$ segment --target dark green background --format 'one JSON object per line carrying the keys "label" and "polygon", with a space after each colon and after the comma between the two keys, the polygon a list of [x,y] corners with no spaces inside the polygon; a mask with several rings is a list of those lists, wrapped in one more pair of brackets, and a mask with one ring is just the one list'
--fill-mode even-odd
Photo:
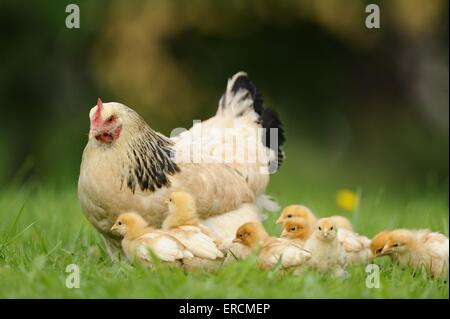
{"label": "dark green background", "polygon": [[285,123],[287,139],[286,150],[288,167],[297,170],[299,186],[330,184],[342,187],[383,187],[391,184],[393,190],[411,187],[417,190],[432,188],[445,193],[448,188],[448,1],[371,1],[379,4],[381,9],[381,28],[368,30],[364,25],[366,1],[77,1],[81,11],[81,29],[65,28],[67,1],[24,1],[2,0],[0,6],[0,101],[1,115],[0,138],[0,184],[7,185],[28,182],[66,184],[76,184],[81,155],[89,130],[88,112],[100,95],[104,101],[119,101],[138,110],[153,128],[168,134],[174,127],[190,127],[193,119],[205,119],[214,114],[228,77],[240,70],[245,70],[264,95],[266,104],[276,109]]}

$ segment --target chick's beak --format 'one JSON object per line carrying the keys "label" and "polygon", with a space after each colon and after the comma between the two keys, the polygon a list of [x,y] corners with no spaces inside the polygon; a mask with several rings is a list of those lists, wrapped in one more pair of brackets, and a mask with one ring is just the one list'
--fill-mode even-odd
{"label": "chick's beak", "polygon": [[282,218],[281,216],[277,219],[276,224],[280,224],[283,223],[284,219],[285,218]]}
{"label": "chick's beak", "polygon": [[111,228],[110,230],[113,231],[117,230],[118,227],[115,223]]}
{"label": "chick's beak", "polygon": [[232,240],[232,243],[240,243],[243,241],[239,238],[236,238]]}
{"label": "chick's beak", "polygon": [[383,256],[389,253],[390,249],[391,248],[387,245],[385,245],[382,250],[380,254],[378,255]]}
{"label": "chick's beak", "polygon": [[281,237],[286,237],[288,233],[286,229],[283,229],[282,234],[281,232]]}

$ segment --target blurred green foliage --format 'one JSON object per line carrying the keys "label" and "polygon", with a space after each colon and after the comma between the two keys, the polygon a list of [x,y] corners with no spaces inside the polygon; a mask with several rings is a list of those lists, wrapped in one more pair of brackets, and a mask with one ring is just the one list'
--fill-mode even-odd
{"label": "blurred green foliage", "polygon": [[[337,184],[392,183],[399,186],[412,185],[448,190],[448,2],[443,0],[421,1],[332,1],[255,1],[42,1],[38,2],[3,0],[0,4],[0,93],[1,116],[0,141],[0,183],[22,183],[30,178],[75,184],[82,152],[88,133],[88,112],[100,95],[104,101],[119,101],[139,111],[152,127],[168,135],[174,127],[190,127],[193,119],[205,119],[213,114],[228,77],[240,70],[245,70],[263,93],[267,104],[279,112],[287,130],[287,167],[302,181],[319,183],[334,180]],[[365,4],[378,3],[381,10],[381,29],[365,29]],[[65,28],[65,6],[72,2],[79,4],[81,12],[81,29]]]}

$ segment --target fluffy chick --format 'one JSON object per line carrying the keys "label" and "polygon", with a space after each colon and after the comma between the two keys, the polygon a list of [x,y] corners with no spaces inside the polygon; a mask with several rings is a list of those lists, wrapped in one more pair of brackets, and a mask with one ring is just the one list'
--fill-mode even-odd
{"label": "fluffy chick", "polygon": [[[389,230],[383,230],[374,236],[371,241],[370,247],[372,258],[381,257],[382,255],[382,251],[387,242],[388,238],[389,235],[391,231]],[[392,257],[396,258],[393,256],[392,256]]]}
{"label": "fluffy chick", "polygon": [[164,263],[175,265],[180,265],[180,261],[184,258],[189,258],[193,257],[192,253],[187,250],[180,242],[171,236],[164,232],[147,226],[147,222],[137,213],[130,212],[119,215],[112,227],[111,231],[117,233],[123,237],[121,244],[126,257],[131,262],[138,262],[148,266],[152,266],[153,262],[150,250]]}
{"label": "fluffy chick", "polygon": [[311,253],[304,249],[295,242],[285,238],[277,238],[269,236],[263,227],[260,223],[246,223],[238,229],[234,242],[241,244],[247,248],[247,251],[251,251],[260,248],[258,256],[258,265],[263,269],[271,269],[279,263],[284,270],[296,269],[311,258]]}
{"label": "fluffy chick", "polygon": [[208,229],[200,224],[197,214],[195,200],[189,193],[183,192],[172,192],[168,203],[169,211],[167,218],[163,221],[162,229],[175,238],[180,242],[192,253],[194,257],[183,259],[183,266],[188,270],[201,269],[210,270],[214,270],[218,268],[222,265],[224,256],[223,252],[218,248],[217,241],[210,236]]}
{"label": "fluffy chick", "polygon": [[337,236],[338,230],[336,226],[330,218],[322,218],[317,221],[313,235],[306,241],[305,248],[312,252],[312,257],[309,263],[311,266],[322,272],[326,272],[330,271],[334,274],[340,276],[346,274],[345,268],[346,260],[345,252],[341,242],[338,240]]}
{"label": "fluffy chick", "polygon": [[305,206],[301,205],[291,205],[284,208],[280,215],[280,216],[276,222],[278,224],[282,224],[293,219],[300,219],[304,221],[303,225],[304,229],[303,233],[305,239],[309,238],[313,231],[314,231],[314,227],[317,221],[317,219],[310,209]]}
{"label": "fluffy chick", "polygon": [[[301,205],[290,205],[285,208],[276,222],[278,224],[284,223],[292,219],[304,219],[307,224],[305,224],[305,239],[309,238],[312,233],[317,222],[317,218],[309,208],[305,206]],[[335,215],[330,217],[336,226],[341,229],[346,229],[350,231],[354,231],[351,223],[345,216]],[[309,232],[306,231],[307,228]]]}
{"label": "fluffy chick", "polygon": [[254,223],[250,222],[242,225],[237,229],[236,234],[234,239],[230,242],[225,243],[223,247],[230,253],[227,254],[226,263],[234,261],[242,260],[249,256],[253,252],[260,248],[262,243],[265,239],[269,237],[268,233],[260,223]]}
{"label": "fluffy chick", "polygon": [[365,236],[360,235],[352,231],[344,229],[338,227],[338,231],[337,238],[342,244],[345,251],[347,263],[350,265],[356,265],[367,264],[372,257],[372,255],[370,247],[371,243],[370,239]]}
{"label": "fluffy chick", "polygon": [[294,218],[284,222],[281,237],[290,239],[296,242],[302,246],[304,246],[305,242],[309,238],[309,234],[314,230],[314,228],[310,229],[310,224],[303,219],[298,218],[296,219]]}
{"label": "fluffy chick", "polygon": [[349,231],[353,231],[353,227],[349,219],[343,216],[337,215],[333,215],[335,216],[330,216],[330,217],[335,225],[339,228],[337,229],[344,229]]}
{"label": "fluffy chick", "polygon": [[401,266],[409,266],[416,270],[424,270],[430,274],[435,278],[448,279],[449,259],[449,241],[447,237],[439,233],[424,229],[418,230],[398,229],[390,232],[387,237],[387,240],[380,254],[385,255],[394,256]]}

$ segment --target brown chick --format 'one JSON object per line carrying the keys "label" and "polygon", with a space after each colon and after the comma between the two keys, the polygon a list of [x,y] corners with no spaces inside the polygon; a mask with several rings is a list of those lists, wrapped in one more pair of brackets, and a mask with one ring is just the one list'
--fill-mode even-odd
{"label": "brown chick", "polygon": [[382,251],[387,242],[388,238],[389,235],[391,231],[389,230],[383,230],[377,234],[372,238],[370,247],[373,259],[374,258],[383,256],[381,255]]}
{"label": "brown chick", "polygon": [[293,241],[283,238],[277,238],[269,236],[261,224],[257,223],[246,223],[238,229],[234,242],[239,243],[248,248],[250,252],[256,249],[261,248],[258,257],[258,264],[261,269],[270,269],[280,263],[283,269],[295,269],[311,258],[311,254]]}
{"label": "brown chick", "polygon": [[163,221],[162,229],[182,243],[195,257],[183,259],[183,266],[188,270],[200,269],[209,270],[214,270],[218,268],[222,265],[224,254],[218,247],[217,242],[210,235],[208,229],[200,224],[197,215],[195,201],[193,196],[186,192],[172,192],[168,203],[169,211],[167,218]]}
{"label": "brown chick", "polygon": [[230,253],[227,258],[227,261],[239,260],[243,260],[253,252],[257,250],[265,239],[269,237],[268,233],[260,223],[252,222],[250,223],[246,223],[242,225],[237,229],[235,237],[230,244],[226,245],[226,247]]}
{"label": "brown chick", "polygon": [[148,266],[153,266],[153,262],[150,250],[164,263],[174,265],[180,265],[180,261],[184,258],[193,256],[180,242],[165,232],[147,226],[147,222],[139,214],[131,212],[119,215],[111,229],[112,232],[117,233],[123,237],[121,244],[126,257],[131,262],[138,262]]}
{"label": "brown chick", "polygon": [[448,279],[449,259],[449,241],[447,237],[439,233],[431,231],[427,229],[415,230],[401,229],[397,229],[390,232],[387,237],[387,240],[380,254],[385,255],[393,256],[401,266],[409,266],[416,270],[423,270],[429,273],[435,278]]}

